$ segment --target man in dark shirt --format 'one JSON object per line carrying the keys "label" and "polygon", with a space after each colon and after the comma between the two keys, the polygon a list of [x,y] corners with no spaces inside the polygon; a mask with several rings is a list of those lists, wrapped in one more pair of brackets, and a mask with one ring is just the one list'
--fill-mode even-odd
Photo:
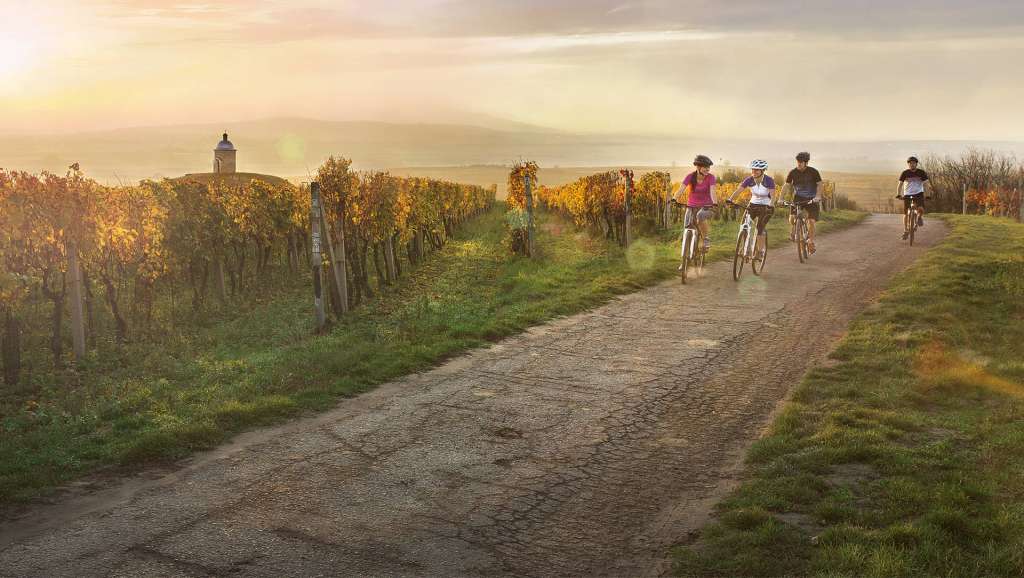
{"label": "man in dark shirt", "polygon": [[904,200],[904,222],[905,230],[903,236],[904,240],[908,238],[910,224],[907,215],[912,199],[917,213],[917,226],[924,226],[923,218],[926,188],[930,193],[931,185],[927,173],[918,167],[919,161],[914,155],[907,159],[908,169],[901,174],[896,197]]}
{"label": "man in dark shirt", "polygon": [[[796,156],[797,167],[789,172],[786,180],[787,186],[791,187],[794,193],[793,203],[809,203],[805,205],[809,235],[808,248],[810,253],[815,252],[815,224],[820,215],[820,209],[817,202],[810,203],[821,193],[822,180],[819,172],[814,168],[809,166],[810,155],[806,152],[801,152]],[[791,240],[795,240],[796,207],[792,207],[790,216],[791,228]]]}

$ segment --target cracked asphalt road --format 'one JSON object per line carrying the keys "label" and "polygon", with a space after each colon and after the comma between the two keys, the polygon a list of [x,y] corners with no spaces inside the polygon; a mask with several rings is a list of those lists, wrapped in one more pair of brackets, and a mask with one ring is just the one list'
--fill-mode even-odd
{"label": "cracked asphalt road", "polygon": [[704,277],[684,287],[676,280],[618,299],[595,310],[544,325],[426,372],[392,382],[317,416],[246,434],[166,475],[138,477],[50,505],[37,506],[26,517],[0,527],[0,576],[192,576],[655,575],[664,571],[667,549],[705,521],[711,504],[734,484],[742,455],[807,368],[822,360],[854,315],[882,289],[888,279],[946,233],[940,221],[930,220],[914,249],[899,241],[900,217],[876,215],[852,229],[822,237],[809,264],[799,265],[791,245],[771,253],[764,278],[748,276],[734,284],[728,263],[714,264]]}

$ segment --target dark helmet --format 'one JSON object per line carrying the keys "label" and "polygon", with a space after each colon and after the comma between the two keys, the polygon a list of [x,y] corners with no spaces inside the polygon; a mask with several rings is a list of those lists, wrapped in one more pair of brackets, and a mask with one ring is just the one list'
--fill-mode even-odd
{"label": "dark helmet", "polygon": [[801,152],[796,155],[796,160],[799,162],[809,162],[810,160],[810,154],[807,152]]}
{"label": "dark helmet", "polygon": [[907,160],[906,162],[908,163],[912,162],[917,163],[919,162],[918,158],[915,156],[910,156]]}
{"label": "dark helmet", "polygon": [[711,167],[713,164],[712,160],[708,157],[704,155],[697,155],[692,163],[696,166]]}

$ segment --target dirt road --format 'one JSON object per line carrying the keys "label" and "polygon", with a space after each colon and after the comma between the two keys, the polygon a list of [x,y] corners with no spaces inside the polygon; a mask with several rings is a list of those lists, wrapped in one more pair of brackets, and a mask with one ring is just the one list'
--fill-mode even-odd
{"label": "dirt road", "polygon": [[799,265],[791,245],[770,255],[765,277],[732,282],[728,264],[712,265],[705,277],[685,287],[672,281],[615,301],[593,311],[550,323],[427,372],[388,384],[317,417],[245,435],[169,475],[153,479],[141,477],[97,493],[38,508],[22,520],[0,527],[0,576],[207,576],[642,575],[663,572],[666,549],[704,521],[710,506],[733,482],[740,458],[806,368],[821,360],[857,311],[882,289],[887,279],[945,234],[940,222],[931,220],[912,250],[899,241],[899,217],[873,216],[860,226],[823,238],[809,264]]}

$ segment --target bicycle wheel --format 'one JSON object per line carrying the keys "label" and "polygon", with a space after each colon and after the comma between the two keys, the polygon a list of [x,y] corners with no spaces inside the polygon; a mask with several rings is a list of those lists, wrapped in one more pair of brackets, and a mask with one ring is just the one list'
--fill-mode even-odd
{"label": "bicycle wheel", "polygon": [[695,272],[699,275],[703,272],[703,270],[706,258],[707,250],[704,245],[704,238],[702,234],[698,233],[695,237],[694,254],[693,262],[694,261]]}
{"label": "bicycle wheel", "polygon": [[681,246],[681,283],[686,285],[687,271],[689,264],[689,241],[693,236],[689,230],[684,230]]}
{"label": "bicycle wheel", "polygon": [[803,263],[805,259],[805,251],[806,237],[804,233],[804,228],[805,226],[803,220],[798,218],[796,224],[796,247],[800,263]]}
{"label": "bicycle wheel", "polygon": [[809,258],[809,250],[808,246],[809,238],[809,231],[808,226],[806,221],[802,221],[801,225],[803,242],[802,245],[802,252],[804,261],[807,261]]}
{"label": "bicycle wheel", "polygon": [[745,258],[745,254],[747,239],[747,230],[741,230],[738,236],[737,241],[736,250],[734,255],[733,272],[734,281],[738,281],[740,278]]}
{"label": "bicycle wheel", "polygon": [[[768,246],[767,239],[767,234],[765,234],[764,245],[762,249],[761,258],[760,260],[754,259],[751,262],[751,268],[754,274],[759,276],[763,270],[766,259]],[[756,251],[756,244],[755,242],[755,253]]]}
{"label": "bicycle wheel", "polygon": [[915,232],[917,227],[917,217],[916,212],[912,209],[908,210],[909,230],[909,245],[913,246],[915,236]]}

